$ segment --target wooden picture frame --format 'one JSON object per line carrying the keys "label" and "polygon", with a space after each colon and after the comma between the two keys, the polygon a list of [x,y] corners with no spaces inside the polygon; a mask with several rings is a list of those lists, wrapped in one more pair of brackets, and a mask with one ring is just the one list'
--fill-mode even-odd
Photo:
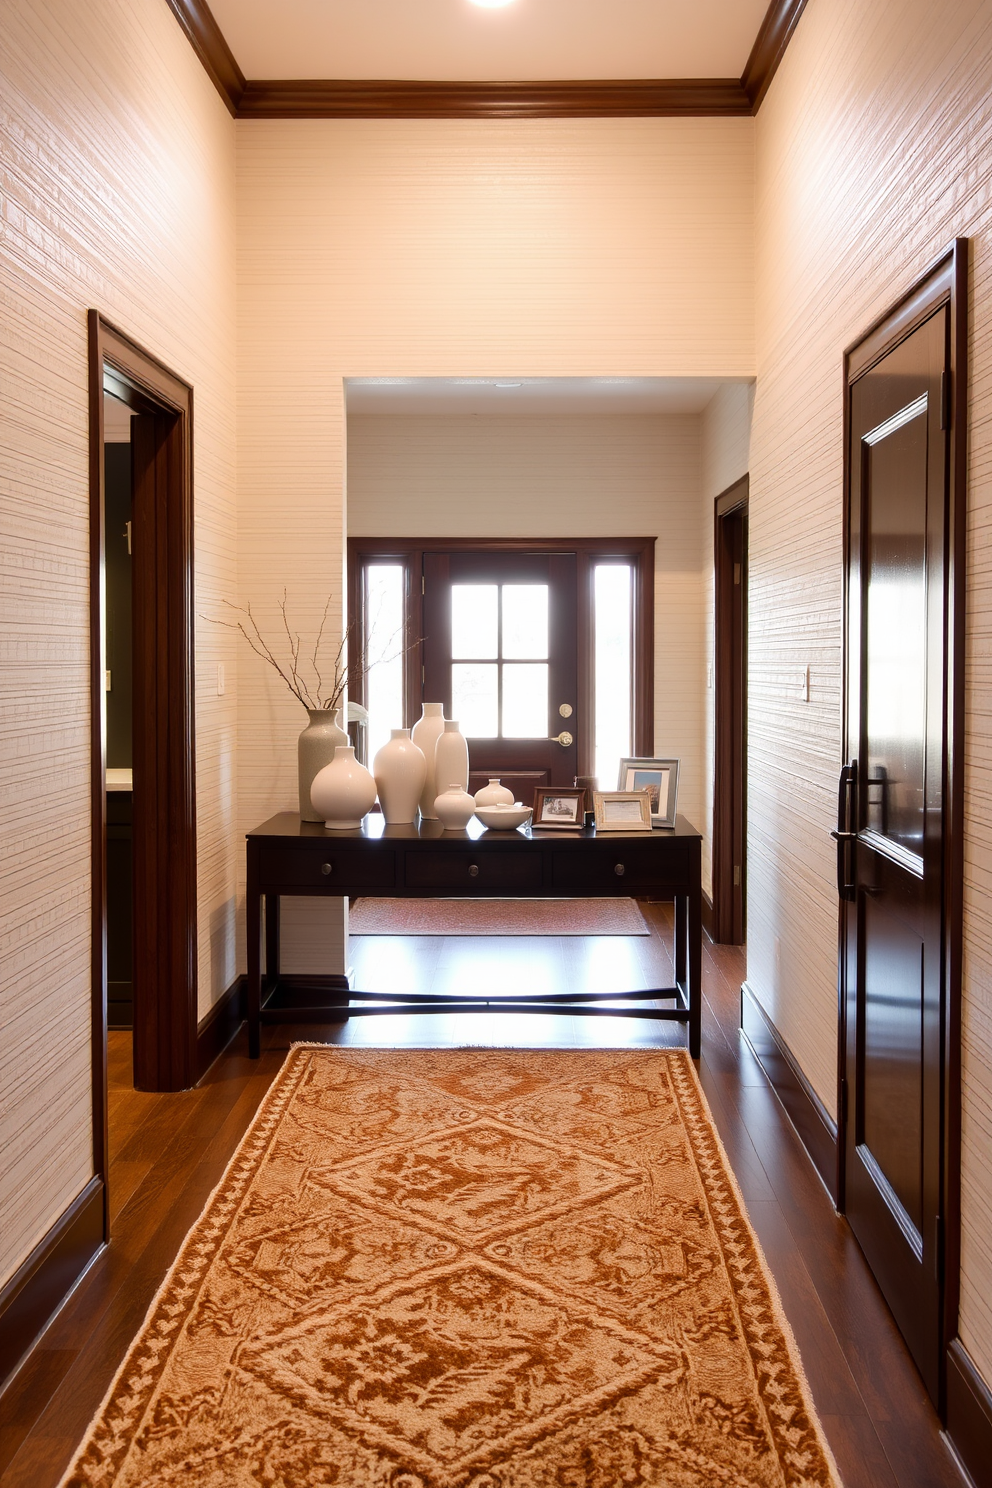
{"label": "wooden picture frame", "polygon": [[595,827],[597,832],[648,832],[652,831],[651,802],[648,790],[628,791],[619,791],[612,792],[594,792]]}
{"label": "wooden picture frame", "polygon": [[621,760],[618,779],[618,790],[627,792],[647,790],[651,799],[651,825],[655,828],[674,828],[676,818],[679,762],[677,758],[667,758],[626,757]]}
{"label": "wooden picture frame", "polygon": [[531,827],[543,830],[570,831],[576,832],[584,829],[585,793],[584,788],[568,787],[536,787],[534,793],[534,807]]}

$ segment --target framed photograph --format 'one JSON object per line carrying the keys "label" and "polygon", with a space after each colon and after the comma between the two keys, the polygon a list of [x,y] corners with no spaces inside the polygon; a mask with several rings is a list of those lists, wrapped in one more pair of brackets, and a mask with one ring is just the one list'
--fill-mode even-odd
{"label": "framed photograph", "polygon": [[534,807],[531,828],[577,831],[584,828],[585,791],[581,788],[569,787],[536,787],[534,795]]}
{"label": "framed photograph", "polygon": [[594,792],[595,825],[597,833],[612,831],[634,832],[641,831],[650,832],[652,828],[650,795],[646,789],[632,791]]}
{"label": "framed photograph", "polygon": [[679,763],[679,759],[623,758],[620,763],[618,790],[625,792],[647,790],[651,801],[651,823],[654,828],[673,828],[675,824]]}

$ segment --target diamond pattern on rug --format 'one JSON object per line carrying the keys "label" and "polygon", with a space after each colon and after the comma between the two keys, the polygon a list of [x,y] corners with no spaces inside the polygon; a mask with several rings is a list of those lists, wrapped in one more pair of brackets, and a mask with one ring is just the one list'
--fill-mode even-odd
{"label": "diamond pattern on rug", "polygon": [[684,1051],[386,1051],[300,1046],[290,1055],[206,1210],[190,1233],[65,1481],[74,1488],[263,1488],[840,1488],[791,1339],[688,1057]]}

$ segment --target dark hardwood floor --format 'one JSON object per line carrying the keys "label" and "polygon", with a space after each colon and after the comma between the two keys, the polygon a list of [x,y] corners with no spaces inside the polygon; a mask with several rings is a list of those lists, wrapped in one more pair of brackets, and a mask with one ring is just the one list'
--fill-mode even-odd
{"label": "dark hardwood floor", "polygon": [[[221,1173],[294,1039],[386,1046],[461,1045],[635,1047],[682,1043],[679,1026],[633,1019],[473,1015],[356,1017],[339,1026],[264,1027],[262,1058],[250,1062],[243,1030],[194,1091],[171,1095],[142,1094],[130,1088],[130,1036],[111,1035],[110,1096],[112,1243],[96,1261],[0,1401],[0,1481],[8,1488],[54,1488],[183,1239]],[[964,1481],[941,1437],[939,1422],[850,1230],[838,1216],[762,1071],[738,1035],[739,991],[746,964],[741,950],[713,946],[704,938],[703,1085],[800,1348],[809,1381],[846,1488],[961,1488]],[[534,992],[592,988],[617,991],[669,981],[670,906],[644,906],[653,928],[651,937],[468,939],[365,937],[351,941],[357,985],[372,990]]]}

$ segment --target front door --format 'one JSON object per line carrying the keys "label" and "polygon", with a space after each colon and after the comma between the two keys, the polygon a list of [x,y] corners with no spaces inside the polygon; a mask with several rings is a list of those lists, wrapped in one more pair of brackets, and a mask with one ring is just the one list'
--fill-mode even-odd
{"label": "front door", "polygon": [[471,775],[469,789],[474,792],[492,776],[499,776],[518,798],[529,805],[536,785],[572,785],[577,771],[577,738],[583,723],[577,708],[577,643],[576,558],[574,553],[476,551],[424,551],[423,617],[424,699],[443,702],[446,716],[458,720],[469,744]]}
{"label": "front door", "polygon": [[846,762],[841,775],[838,830],[839,884],[842,900],[841,984],[845,1002],[845,1206],[848,1217],[935,1401],[939,1390],[944,1265],[944,1037],[946,998],[948,771],[951,714],[948,683],[949,507],[948,377],[951,313],[947,299],[913,328],[880,354],[869,349],[849,375],[849,485],[847,575]]}

